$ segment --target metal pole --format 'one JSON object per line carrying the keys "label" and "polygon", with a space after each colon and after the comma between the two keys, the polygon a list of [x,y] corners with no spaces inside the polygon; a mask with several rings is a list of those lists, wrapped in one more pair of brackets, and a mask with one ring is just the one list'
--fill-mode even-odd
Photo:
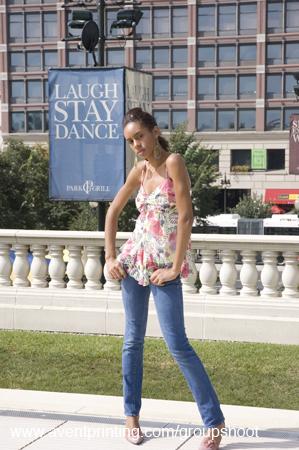
{"label": "metal pole", "polygon": [[227,188],[226,187],[226,183],[224,186],[224,214],[226,214],[226,202],[227,204],[226,199],[226,192]]}
{"label": "metal pole", "polygon": [[[98,66],[102,68],[105,64],[105,0],[99,0],[97,4],[98,18],[99,33],[98,56]],[[98,231],[104,231],[105,227],[106,203],[104,202],[98,202]]]}

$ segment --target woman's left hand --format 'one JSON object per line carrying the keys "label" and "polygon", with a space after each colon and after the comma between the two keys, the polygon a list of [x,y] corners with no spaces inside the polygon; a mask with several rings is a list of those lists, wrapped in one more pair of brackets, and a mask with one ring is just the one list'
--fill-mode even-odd
{"label": "woman's left hand", "polygon": [[180,272],[178,272],[171,268],[167,269],[158,269],[154,271],[150,278],[151,283],[156,284],[154,285],[162,286],[167,282],[177,278]]}

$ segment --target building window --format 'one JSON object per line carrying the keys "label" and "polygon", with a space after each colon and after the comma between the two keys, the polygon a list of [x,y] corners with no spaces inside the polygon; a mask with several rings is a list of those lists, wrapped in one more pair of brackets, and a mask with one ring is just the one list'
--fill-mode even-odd
{"label": "building window", "polygon": [[198,76],[197,81],[197,96],[199,100],[202,100],[215,99],[215,77],[213,76]]}
{"label": "building window", "polygon": [[287,42],[285,46],[285,63],[288,64],[299,64],[299,42]]}
{"label": "building window", "polygon": [[186,7],[173,7],[172,10],[172,36],[176,37],[177,36],[186,36],[188,33],[188,12]]}
{"label": "building window", "polygon": [[14,81],[10,81],[10,102],[13,103],[25,103],[25,94],[24,81],[22,80],[12,80]]}
{"label": "building window", "polygon": [[68,50],[67,54],[68,58],[68,67],[85,67],[85,55],[84,53],[77,50]]}
{"label": "building window", "polygon": [[256,96],[256,75],[240,75],[239,78],[239,91],[238,96],[240,99],[251,98],[255,98]]}
{"label": "building window", "polygon": [[145,67],[151,67],[152,63],[151,62],[151,50],[148,48],[136,48],[135,53],[135,65],[137,69],[141,69]]}
{"label": "building window", "polygon": [[283,31],[283,6],[281,1],[268,1],[267,4],[267,32],[270,33],[279,33]]}
{"label": "building window", "polygon": [[28,80],[27,83],[27,102],[30,103],[39,103],[43,101],[42,89],[42,85],[41,80]]}
{"label": "building window", "polygon": [[198,66],[201,67],[213,67],[216,65],[215,60],[216,62],[215,55],[215,47],[213,46],[199,46],[197,51],[198,57],[197,55],[198,62]]}
{"label": "building window", "polygon": [[172,47],[172,67],[186,67],[187,65],[187,47]]}
{"label": "building window", "polygon": [[234,149],[232,150],[231,151],[231,172],[247,172],[251,170],[251,150],[249,149]]}
{"label": "building window", "polygon": [[219,45],[218,48],[218,65],[221,66],[235,66],[236,62],[236,47],[233,45]]}
{"label": "building window", "polygon": [[11,124],[11,132],[24,132],[25,130],[25,116],[24,112],[13,112],[10,114]]}
{"label": "building window", "polygon": [[256,65],[256,45],[254,44],[240,44],[239,47],[239,64],[240,66],[249,65]]}
{"label": "building window", "polygon": [[41,69],[41,53],[38,51],[28,51],[26,54],[26,71],[30,72],[35,71],[40,71]]}
{"label": "building window", "polygon": [[215,130],[215,112],[214,110],[204,109],[200,109],[197,114],[197,130],[200,131],[204,131]]}
{"label": "building window", "polygon": [[167,77],[155,77],[153,81],[154,82],[153,89],[153,96],[154,100],[169,100],[169,78]]}
{"label": "building window", "polygon": [[141,8],[141,10],[143,13],[143,15],[138,24],[136,28],[136,32],[142,36],[143,38],[147,38],[151,36],[151,29],[150,14],[150,10],[147,8]]}
{"label": "building window", "polygon": [[155,118],[159,128],[164,129],[169,129],[169,111],[163,110],[157,110],[152,112]]}
{"label": "building window", "polygon": [[44,69],[48,69],[50,68],[57,67],[58,65],[57,56],[57,51],[47,50],[46,49],[43,53],[44,59]]}
{"label": "building window", "polygon": [[215,17],[215,6],[199,6],[198,9],[198,33],[200,36],[215,35],[215,29],[216,31],[215,24],[216,24]]}
{"label": "building window", "polygon": [[270,43],[268,44],[267,45],[267,64],[270,65],[282,64],[282,47],[281,43]]}
{"label": "building window", "polygon": [[169,37],[170,33],[169,24],[170,26],[169,15],[169,8],[154,8],[153,14],[154,36],[155,38],[164,37]]}
{"label": "building window", "polygon": [[293,114],[299,115],[299,108],[285,108],[284,111],[284,128],[285,130],[289,130],[290,128],[290,119]]}
{"label": "building window", "polygon": [[240,4],[239,8],[239,34],[244,35],[252,34],[256,34],[256,26],[257,22],[256,11],[256,5],[255,3],[251,4],[249,3],[247,4]]}
{"label": "building window", "polygon": [[240,109],[238,112],[238,129],[241,130],[255,130],[256,126],[256,113],[255,109]]}
{"label": "building window", "polygon": [[295,98],[294,88],[295,82],[295,80],[293,74],[285,74],[284,85],[284,97],[287,98]]}
{"label": "building window", "polygon": [[45,111],[44,114],[44,130],[47,131],[49,130],[49,115],[48,111]]}
{"label": "building window", "polygon": [[186,100],[188,95],[187,81],[187,77],[182,77],[178,76],[172,78],[172,100]]}
{"label": "building window", "polygon": [[156,68],[169,67],[169,48],[167,47],[157,47],[153,49],[153,66]]}
{"label": "building window", "polygon": [[24,72],[25,70],[25,56],[23,52],[10,52],[10,71],[13,72]]}
{"label": "building window", "polygon": [[29,111],[27,114],[27,131],[35,132],[39,132],[43,131],[42,120],[42,111]]}
{"label": "building window", "polygon": [[285,149],[267,149],[267,170],[271,171],[272,170],[280,170],[285,169]]}
{"label": "building window", "polygon": [[276,130],[280,130],[281,128],[281,110],[277,108],[268,108],[266,111],[266,129],[267,131]]}
{"label": "building window", "polygon": [[40,14],[38,13],[26,13],[25,16],[25,24],[26,42],[40,42],[42,41],[41,34],[41,25]]}
{"label": "building window", "polygon": [[234,130],[235,128],[235,111],[230,109],[224,110],[220,110],[220,108],[217,112],[217,129],[220,130]]}
{"label": "building window", "polygon": [[187,111],[185,110],[173,110],[172,113],[172,121],[171,125],[172,129],[174,129],[181,125],[185,124],[187,121]]}
{"label": "building window", "polygon": [[49,94],[48,91],[48,80],[44,80],[43,83],[44,94],[43,98],[44,96],[44,101],[45,103],[48,102],[49,95],[47,94]]}
{"label": "building window", "polygon": [[221,35],[236,35],[236,6],[234,5],[219,5],[218,14],[218,34]]}
{"label": "building window", "polygon": [[54,12],[46,12],[48,13],[43,13],[43,40],[46,41],[56,41],[57,39],[57,14]]}
{"label": "building window", "polygon": [[121,49],[115,48],[108,48],[106,51],[107,62],[107,66],[123,66],[124,64],[124,51],[122,47]]}
{"label": "building window", "polygon": [[266,80],[266,94],[267,98],[281,98],[282,96],[282,85],[281,74],[268,74]]}
{"label": "building window", "polygon": [[114,9],[106,9],[106,23],[105,21],[106,28],[105,33],[108,38],[108,36],[111,37],[112,35],[111,31],[110,33],[111,26],[113,21],[116,20],[116,10]]}
{"label": "building window", "polygon": [[236,97],[236,89],[235,76],[225,75],[219,75],[218,77],[218,81],[217,98],[221,100],[226,99],[235,99]]}
{"label": "building window", "polygon": [[298,0],[287,0],[286,5],[286,32],[298,32],[299,30],[299,5]]}
{"label": "building window", "polygon": [[8,26],[9,28],[9,41],[13,43],[14,42],[23,42],[24,40],[24,30],[23,15],[21,14],[9,14],[8,18],[9,20]]}

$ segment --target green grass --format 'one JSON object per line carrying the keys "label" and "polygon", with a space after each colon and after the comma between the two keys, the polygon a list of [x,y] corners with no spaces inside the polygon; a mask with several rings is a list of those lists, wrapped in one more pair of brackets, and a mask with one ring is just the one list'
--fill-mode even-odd
{"label": "green grass", "polygon": [[[0,331],[0,387],[5,388],[100,394],[122,396],[121,371],[121,357],[122,337],[12,331]],[[295,346],[268,344],[204,341],[191,340],[193,346],[202,360],[218,393],[221,403],[229,404],[291,409],[299,409],[299,348]],[[184,379],[168,351],[162,339],[146,338],[144,361],[143,397],[150,398],[192,401],[192,397]]]}

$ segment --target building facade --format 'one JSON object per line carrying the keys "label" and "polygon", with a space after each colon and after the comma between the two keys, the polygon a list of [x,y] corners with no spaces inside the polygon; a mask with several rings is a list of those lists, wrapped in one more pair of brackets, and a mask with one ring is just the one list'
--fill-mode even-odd
{"label": "building facade", "polygon": [[[153,112],[165,134],[180,123],[186,122],[188,131],[195,131],[198,138],[206,145],[219,152],[219,184],[225,173],[230,182],[227,188],[228,206],[233,206],[243,193],[255,192],[272,199],[273,203],[284,205],[284,196],[273,197],[275,191],[290,189],[288,203],[292,203],[299,192],[299,175],[289,173],[289,118],[294,113],[299,113],[299,106],[293,90],[295,82],[293,73],[299,70],[299,0],[260,0],[256,1],[238,0],[199,0],[142,0],[143,16],[136,30],[142,39],[124,42],[111,39],[110,26],[119,7],[107,1],[106,10],[106,31],[105,66],[124,65],[153,72]],[[93,64],[92,55],[77,49],[77,42],[65,42],[71,10],[62,3],[51,0],[0,0],[0,145],[10,136],[18,137],[29,143],[47,141],[48,120],[47,71],[49,67],[85,67]],[[96,3],[88,2],[87,8],[94,11],[94,20],[97,21]]]}

